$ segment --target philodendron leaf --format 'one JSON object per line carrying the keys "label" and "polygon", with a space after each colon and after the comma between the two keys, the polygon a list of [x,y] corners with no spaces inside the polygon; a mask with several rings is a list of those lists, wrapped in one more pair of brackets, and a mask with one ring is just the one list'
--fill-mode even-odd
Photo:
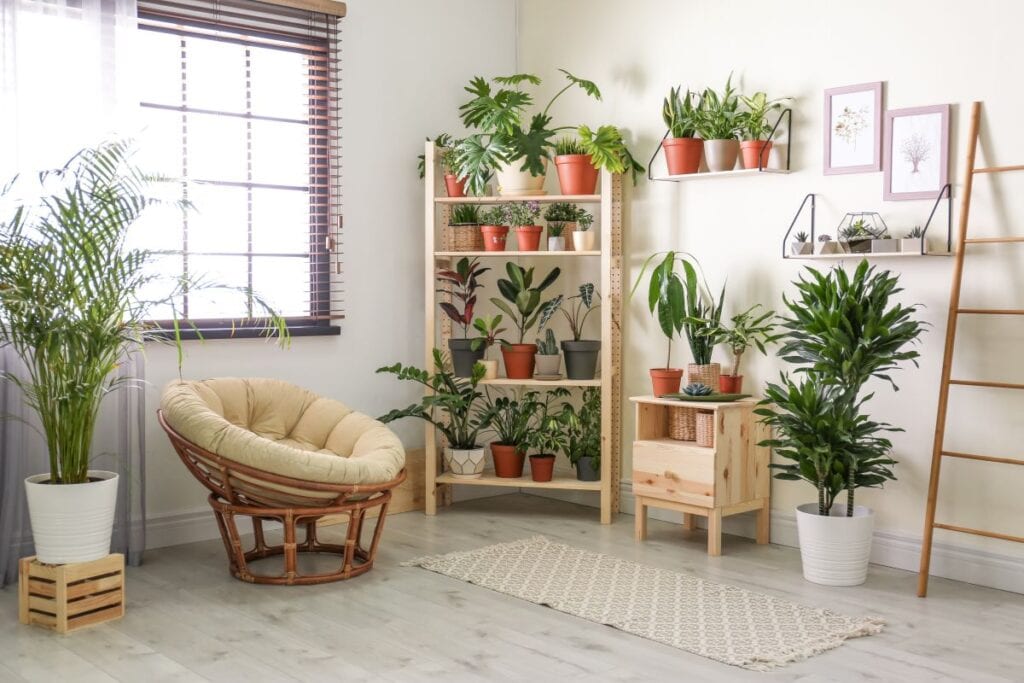
{"label": "philodendron leaf", "polygon": [[542,81],[540,78],[535,75],[526,73],[521,73],[508,76],[498,76],[493,79],[496,82],[503,85],[517,85],[524,82],[528,82],[534,85],[540,85]]}
{"label": "philodendron leaf", "polygon": [[578,86],[586,92],[590,96],[598,100],[602,99],[600,91],[598,87],[594,82],[576,77],[576,76],[564,69],[559,69],[567,78],[570,82]]}

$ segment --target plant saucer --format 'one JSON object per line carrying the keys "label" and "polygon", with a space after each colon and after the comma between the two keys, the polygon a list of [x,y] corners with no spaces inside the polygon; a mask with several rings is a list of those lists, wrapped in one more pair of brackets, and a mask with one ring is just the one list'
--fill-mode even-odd
{"label": "plant saucer", "polygon": [[743,398],[751,397],[751,394],[737,393],[718,393],[700,396],[693,396],[680,392],[676,393],[665,394],[661,397],[675,400],[699,402],[712,402],[723,403],[734,402]]}
{"label": "plant saucer", "polygon": [[535,380],[546,381],[557,381],[563,379],[563,376],[560,374],[535,374],[534,377]]}

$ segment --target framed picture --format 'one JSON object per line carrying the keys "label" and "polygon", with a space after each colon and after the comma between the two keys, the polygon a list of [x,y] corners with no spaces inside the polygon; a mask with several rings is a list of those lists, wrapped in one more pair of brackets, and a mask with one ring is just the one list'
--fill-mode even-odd
{"label": "framed picture", "polygon": [[825,90],[824,107],[824,171],[826,175],[875,172],[881,170],[882,108],[882,82],[874,82]]}
{"label": "framed picture", "polygon": [[935,199],[948,181],[949,104],[887,111],[884,144],[883,200]]}

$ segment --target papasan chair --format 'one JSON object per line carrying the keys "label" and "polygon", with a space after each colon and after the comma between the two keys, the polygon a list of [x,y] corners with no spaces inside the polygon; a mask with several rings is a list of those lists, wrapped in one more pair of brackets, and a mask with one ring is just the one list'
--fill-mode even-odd
{"label": "papasan chair", "polygon": [[[173,381],[164,389],[158,419],[182,460],[195,477],[212,492],[209,498],[225,545],[232,575],[245,582],[276,584],[314,584],[347,579],[370,570],[377,551],[392,490],[405,479],[405,452],[398,437],[381,423],[342,404],[280,380],[267,379],[218,378],[201,381]],[[298,553],[333,553],[341,557],[341,568],[331,573],[301,574],[298,567]],[[316,522],[326,515],[348,515],[348,529],[344,545],[319,542]],[[284,556],[284,573],[273,575],[252,573],[248,562],[278,555]],[[255,541],[253,549],[245,551],[236,523],[236,516],[251,517]],[[284,534],[282,545],[268,545],[264,534],[263,521],[281,521]],[[378,512],[368,549],[362,546],[363,525],[368,512]],[[297,542],[296,525],[305,527],[304,542]]]}

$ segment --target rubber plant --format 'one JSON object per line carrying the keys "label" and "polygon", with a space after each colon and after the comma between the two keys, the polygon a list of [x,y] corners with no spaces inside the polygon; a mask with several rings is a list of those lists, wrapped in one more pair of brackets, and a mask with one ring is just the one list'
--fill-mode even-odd
{"label": "rubber plant", "polygon": [[542,293],[557,279],[561,272],[558,266],[554,268],[534,287],[534,267],[525,268],[509,261],[506,265],[507,278],[498,279],[497,285],[503,299],[495,298],[490,299],[493,304],[509,317],[518,332],[518,343],[523,344],[527,332],[535,326],[546,302],[541,301]]}

